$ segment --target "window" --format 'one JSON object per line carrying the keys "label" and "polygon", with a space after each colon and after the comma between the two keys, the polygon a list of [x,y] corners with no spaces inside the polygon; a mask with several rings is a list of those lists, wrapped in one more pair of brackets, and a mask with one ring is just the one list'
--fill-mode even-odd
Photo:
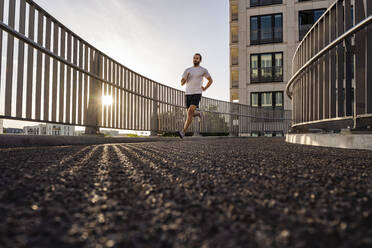
{"label": "window", "polygon": [[237,43],[238,41],[238,27],[231,27],[231,43]]}
{"label": "window", "polygon": [[234,65],[238,65],[238,48],[233,47],[232,49],[231,47],[231,64]]}
{"label": "window", "polygon": [[239,74],[238,70],[232,70],[231,72],[232,88],[238,88],[239,86]]}
{"label": "window", "polygon": [[283,107],[283,92],[276,92],[275,95],[275,106],[279,107]]}
{"label": "window", "polygon": [[238,19],[238,6],[236,5],[231,5],[231,20],[233,21],[237,21]]}
{"label": "window", "polygon": [[251,98],[251,106],[256,107],[260,106],[258,104],[258,94],[260,93],[252,93]]}
{"label": "window", "polygon": [[280,91],[276,92],[255,92],[251,93],[251,106],[256,107],[274,107],[283,108],[284,104],[283,103],[283,91]]}
{"label": "window", "polygon": [[270,82],[279,82],[283,81],[283,52],[278,53],[256,54],[251,55],[251,83]]}
{"label": "window", "polygon": [[272,14],[274,15],[255,16],[250,18],[250,28],[251,40],[251,44],[258,44],[275,43],[282,42],[283,30],[282,26],[283,26],[282,14]]}
{"label": "window", "polygon": [[282,0],[251,0],[250,3],[250,7],[262,6],[276,4],[281,4],[282,2]]}
{"label": "window", "polygon": [[322,16],[325,11],[325,9],[320,9],[318,10],[310,10],[300,11],[299,14],[299,40],[301,41],[306,34],[317,20]]}

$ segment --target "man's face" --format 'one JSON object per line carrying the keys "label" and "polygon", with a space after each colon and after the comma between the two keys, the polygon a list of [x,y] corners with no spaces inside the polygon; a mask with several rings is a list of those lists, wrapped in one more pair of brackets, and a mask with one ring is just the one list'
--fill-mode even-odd
{"label": "man's face", "polygon": [[200,64],[201,60],[200,56],[198,55],[194,55],[193,60],[194,66],[198,66]]}

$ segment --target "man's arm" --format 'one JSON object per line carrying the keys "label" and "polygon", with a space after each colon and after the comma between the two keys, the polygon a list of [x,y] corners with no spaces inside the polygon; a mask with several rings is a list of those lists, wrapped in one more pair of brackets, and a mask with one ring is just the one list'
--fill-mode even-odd
{"label": "man's arm", "polygon": [[186,78],[184,76],[181,80],[181,85],[182,87],[185,83],[186,84],[187,81],[189,76],[189,73],[187,73]]}
{"label": "man's arm", "polygon": [[204,87],[202,87],[202,90],[205,91],[210,87],[213,82],[212,78],[209,76],[207,79],[208,81],[207,85]]}

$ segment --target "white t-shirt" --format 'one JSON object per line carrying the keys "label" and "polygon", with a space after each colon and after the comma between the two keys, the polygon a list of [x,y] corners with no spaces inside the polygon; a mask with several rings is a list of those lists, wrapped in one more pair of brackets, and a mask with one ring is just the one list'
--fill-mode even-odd
{"label": "white t-shirt", "polygon": [[194,66],[185,70],[185,71],[182,76],[183,79],[186,79],[186,95],[198,94],[202,94],[203,77],[207,78],[210,77],[208,70],[200,66],[194,67],[196,66]]}

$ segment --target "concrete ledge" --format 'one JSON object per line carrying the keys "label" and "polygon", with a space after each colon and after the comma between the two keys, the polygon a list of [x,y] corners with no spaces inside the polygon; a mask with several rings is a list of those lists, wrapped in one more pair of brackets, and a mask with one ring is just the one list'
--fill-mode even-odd
{"label": "concrete ledge", "polygon": [[326,147],[343,148],[350,149],[359,149],[372,150],[372,134],[323,134],[320,133],[316,134],[286,134],[286,142],[291,143],[297,144],[317,146]]}
{"label": "concrete ledge", "polygon": [[[153,142],[157,142],[182,141],[177,137],[114,137],[88,136],[44,136],[34,135],[36,136],[28,135],[0,135],[0,148],[30,147],[56,146],[77,145],[96,145],[100,144],[121,143],[132,143]],[[229,138],[225,136],[215,137],[201,137],[185,137],[184,140],[188,141],[192,141],[206,139],[214,139]]]}

